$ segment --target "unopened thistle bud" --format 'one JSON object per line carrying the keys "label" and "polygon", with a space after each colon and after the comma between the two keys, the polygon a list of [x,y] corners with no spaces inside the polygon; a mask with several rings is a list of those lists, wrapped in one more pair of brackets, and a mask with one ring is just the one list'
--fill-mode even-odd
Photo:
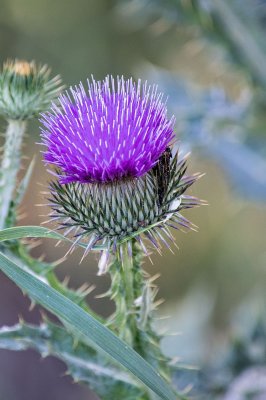
{"label": "unopened thistle bud", "polygon": [[0,115],[9,120],[25,120],[30,118],[47,109],[51,101],[58,96],[62,88],[61,86],[60,88],[61,80],[59,76],[50,79],[50,71],[46,65],[39,66],[33,61],[29,62],[20,60],[19,60],[5,62],[1,71],[0,72]]}
{"label": "unopened thistle bud", "polygon": [[179,160],[177,154],[172,155],[171,148],[174,138],[174,118],[168,119],[165,102],[155,86],[149,86],[140,82],[135,83],[130,79],[107,77],[103,82],[89,81],[87,91],[81,84],[59,98],[61,107],[53,106],[51,112],[42,115],[42,136],[45,147],[44,158],[47,163],[55,166],[57,179],[51,183],[51,206],[53,210],[51,217],[59,222],[59,226],[66,229],[65,233],[74,235],[77,241],[81,240],[87,242],[86,254],[94,245],[102,244],[105,248],[100,261],[101,271],[105,270],[103,264],[107,265],[110,254],[126,247],[120,243],[128,242],[127,255],[131,254],[131,240],[134,236],[147,254],[144,238],[149,239],[150,243],[160,251],[161,243],[167,244],[173,239],[169,228],[191,228],[192,224],[180,214],[181,209],[193,207],[200,204],[199,200],[184,193],[200,175],[186,176],[186,159]]}

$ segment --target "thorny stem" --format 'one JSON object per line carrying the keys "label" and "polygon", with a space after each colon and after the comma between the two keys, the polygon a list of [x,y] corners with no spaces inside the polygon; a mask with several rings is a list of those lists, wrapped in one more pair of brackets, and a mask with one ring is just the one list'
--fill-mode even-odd
{"label": "thorny stem", "polygon": [[[171,373],[168,363],[170,361],[161,353],[160,346],[160,341],[161,337],[153,330],[153,321],[154,299],[152,287],[149,278],[143,269],[141,268],[143,253],[137,241],[133,238],[132,243],[132,256],[128,252],[127,243],[122,244],[122,259],[118,252],[116,258],[109,270],[111,277],[111,288],[107,294],[114,300],[116,308],[115,312],[109,319],[108,324],[120,338],[124,340],[152,365],[169,381]],[[149,396],[149,400],[156,400],[150,391]]]}
{"label": "thorny stem", "polygon": [[20,155],[23,136],[26,128],[26,122],[21,120],[9,120],[7,128],[5,137],[6,137],[3,154],[1,166],[0,179],[0,207],[1,211],[0,218],[0,229],[5,228],[5,225],[13,195],[15,189],[16,183],[17,174],[20,168],[21,153]]}
{"label": "thorny stem", "polygon": [[132,347],[136,345],[135,341],[137,328],[136,323],[135,312],[135,308],[134,299],[135,301],[134,292],[134,280],[133,265],[132,258],[127,255],[127,245],[126,243],[122,245],[123,249],[124,258],[122,264],[121,278],[123,279],[124,287],[126,319],[125,323],[127,332],[126,333],[127,336],[131,336],[131,338],[128,337],[124,338],[129,340]]}
{"label": "thorny stem", "polygon": [[136,348],[137,322],[135,299],[141,294],[141,287],[136,288],[136,275],[139,273],[135,267],[134,258],[132,259],[128,254],[127,243],[121,244],[123,257],[121,258],[119,253],[116,254],[116,257],[109,270],[111,277],[111,287],[107,294],[114,300],[116,308],[115,312],[108,322],[111,328],[116,331],[120,338],[124,340],[132,347]]}

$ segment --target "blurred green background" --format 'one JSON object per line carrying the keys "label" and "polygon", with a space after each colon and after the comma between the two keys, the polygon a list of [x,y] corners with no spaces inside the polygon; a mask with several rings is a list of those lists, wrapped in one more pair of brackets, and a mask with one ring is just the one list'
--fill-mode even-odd
{"label": "blurred green background", "polygon": [[[162,91],[168,92],[173,112],[177,112],[177,136],[184,140],[184,148],[192,151],[189,164],[189,172],[201,171],[207,174],[192,188],[192,194],[208,201],[209,206],[186,212],[185,215],[199,227],[199,232],[179,233],[175,235],[179,248],[173,256],[167,249],[162,259],[156,254],[152,255],[153,265],[146,259],[144,267],[151,275],[160,272],[161,276],[157,282],[160,288],[159,297],[166,299],[160,310],[160,315],[171,315],[168,319],[158,322],[158,328],[170,333],[179,332],[177,336],[167,337],[162,344],[167,353],[181,357],[182,362],[201,366],[222,349],[232,331],[233,322],[240,306],[247,303],[253,307],[244,307],[244,313],[248,321],[261,308],[265,311],[263,296],[266,288],[266,234],[265,197],[252,197],[253,184],[249,177],[241,181],[244,190],[238,190],[238,185],[230,177],[235,175],[234,166],[227,159],[210,155],[211,141],[205,140],[204,145],[190,135],[186,138],[186,130],[178,119],[179,108],[187,101],[189,107],[194,108],[193,98],[183,100],[181,92],[175,106],[175,92],[160,85],[160,70],[182,83],[186,82],[199,92],[215,87],[222,88],[230,103],[227,109],[232,110],[244,93],[248,93],[249,101],[245,115],[251,115],[244,124],[241,115],[231,120],[227,134],[235,140],[241,139],[245,145],[255,141],[252,151],[260,150],[265,155],[265,106],[262,80],[235,44],[231,47],[230,38],[223,36],[223,22],[221,18],[203,21],[201,16],[188,7],[182,8],[184,2],[134,1],[86,0],[66,1],[0,0],[0,61],[10,58],[32,59],[51,66],[53,74],[61,74],[66,87],[84,81],[92,74],[99,80],[107,74],[123,74],[157,81]],[[70,378],[61,377],[65,370],[62,363],[52,358],[40,362],[40,356],[33,352],[13,353],[0,350],[0,400],[60,399],[96,399],[86,388],[72,384]],[[45,202],[43,193],[49,178],[41,161],[38,122],[31,121],[24,147],[25,156],[24,167],[35,154],[38,161],[22,211],[26,213],[20,224],[37,225],[46,220],[47,208],[35,206]],[[96,277],[96,260],[91,255],[79,266],[81,254],[77,251],[57,269],[60,277],[70,276],[71,285],[76,288],[85,281],[96,285],[96,290],[88,298],[94,310],[107,316],[114,306],[105,299],[95,299],[95,295],[103,293],[109,285],[108,278]],[[0,304],[0,325],[16,323],[18,313],[28,321],[40,321],[39,311],[28,312],[29,303],[5,277],[1,275]],[[46,260],[53,261],[65,254],[67,247],[55,247],[53,242],[45,241],[33,251],[37,255],[44,254]],[[244,154],[228,154],[230,161],[238,159],[246,169],[255,168],[254,161]],[[223,134],[212,124],[212,136]],[[210,110],[210,120],[219,109],[219,103],[215,110]],[[259,34],[253,39],[259,44]],[[202,12],[206,19],[210,12]],[[1,131],[6,125],[1,120]],[[258,173],[266,176],[261,168]]]}

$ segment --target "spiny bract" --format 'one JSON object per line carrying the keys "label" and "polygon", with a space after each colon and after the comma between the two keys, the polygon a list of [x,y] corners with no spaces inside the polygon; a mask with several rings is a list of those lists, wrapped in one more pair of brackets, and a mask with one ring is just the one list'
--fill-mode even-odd
{"label": "spiny bract", "polygon": [[58,182],[52,182],[50,186],[52,196],[50,205],[53,210],[51,217],[56,219],[63,228],[67,229],[66,234],[72,233],[78,240],[90,238],[86,253],[98,242],[103,242],[109,250],[113,250],[122,242],[133,236],[141,243],[143,249],[147,252],[141,238],[141,233],[149,239],[155,247],[159,250],[159,242],[163,241],[167,245],[167,239],[173,240],[168,227],[179,227],[192,228],[192,224],[179,213],[183,209],[199,205],[199,200],[191,196],[183,195],[187,188],[192,185],[194,181],[198,179],[199,175],[186,176],[186,159],[178,161],[176,156],[171,164],[169,182],[161,202],[160,203],[156,176],[152,171],[139,178],[130,181],[105,184],[86,184],[77,182],[63,185]]}

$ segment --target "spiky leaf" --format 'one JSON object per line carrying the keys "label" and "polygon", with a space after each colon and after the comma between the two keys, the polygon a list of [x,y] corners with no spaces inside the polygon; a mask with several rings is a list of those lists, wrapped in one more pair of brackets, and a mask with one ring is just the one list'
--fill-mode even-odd
{"label": "spiky leaf", "polygon": [[76,382],[81,382],[86,384],[98,394],[102,400],[108,400],[111,398],[126,398],[129,400],[141,399],[145,400],[145,389],[127,373],[116,367],[111,365],[106,358],[102,357],[94,350],[83,343],[76,343],[72,336],[66,332],[63,328],[53,323],[46,321],[39,326],[31,325],[21,321],[13,327],[2,327],[0,330],[0,348],[17,351],[20,350],[33,349],[37,351],[44,357],[49,355],[59,357],[66,365],[69,373]]}
{"label": "spiky leaf", "polygon": [[153,368],[141,357],[132,349],[119,339],[108,329],[74,303],[29,273],[22,269],[0,252],[0,269],[24,291],[28,293],[31,298],[42,305],[48,310],[55,314],[61,319],[71,326],[72,331],[85,342],[93,343],[99,349],[110,356],[114,360],[129,370],[154,392],[163,399],[168,400],[176,400],[177,395]]}

